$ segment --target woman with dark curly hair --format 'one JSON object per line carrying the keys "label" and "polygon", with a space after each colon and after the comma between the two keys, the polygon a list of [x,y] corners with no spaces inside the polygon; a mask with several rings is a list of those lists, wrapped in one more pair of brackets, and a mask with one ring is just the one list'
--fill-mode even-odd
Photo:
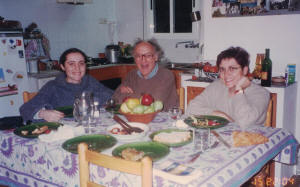
{"label": "woman with dark curly hair", "polygon": [[71,48],[65,51],[64,51],[59,60],[61,69],[65,72],[58,75],[55,80],[50,81],[45,84],[34,98],[20,107],[20,112],[23,119],[25,121],[37,119],[43,119],[47,121],[54,122],[58,121],[64,117],[64,113],[58,111],[54,109],[58,107],[69,106],[73,106],[76,96],[81,95],[82,91],[92,92],[94,96],[94,100],[98,101],[101,106],[110,98],[113,93],[113,91],[101,84],[94,78],[86,74],[86,67],[87,57],[85,53],[80,50],[76,48]]}
{"label": "woman with dark curly hair", "polygon": [[209,114],[224,117],[230,121],[234,121],[242,127],[246,127],[250,125],[263,125],[266,118],[266,113],[269,101],[270,93],[264,88],[259,85],[253,83],[248,79],[247,75],[249,71],[249,53],[240,47],[231,47],[221,52],[218,56],[216,64],[217,64],[219,71],[219,80],[216,80],[208,86],[206,88],[203,92],[192,100],[189,104],[187,110],[187,114],[200,114],[205,115]]}

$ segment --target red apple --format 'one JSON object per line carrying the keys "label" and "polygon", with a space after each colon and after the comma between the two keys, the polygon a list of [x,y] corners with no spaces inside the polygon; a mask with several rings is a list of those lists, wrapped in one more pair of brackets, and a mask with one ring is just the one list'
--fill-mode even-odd
{"label": "red apple", "polygon": [[152,104],[154,100],[154,98],[149,94],[143,94],[141,100],[141,104],[144,105],[148,106]]}

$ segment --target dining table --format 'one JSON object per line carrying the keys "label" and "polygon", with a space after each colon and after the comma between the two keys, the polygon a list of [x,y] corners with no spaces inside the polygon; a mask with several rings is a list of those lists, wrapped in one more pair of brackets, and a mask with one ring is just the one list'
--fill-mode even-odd
{"label": "dining table", "polygon": [[[226,142],[231,145],[230,149],[221,142],[211,133],[211,147],[205,150],[199,151],[198,145],[194,141],[190,141],[186,144],[181,146],[168,146],[169,153],[160,158],[153,161],[153,186],[200,186],[202,187],[239,186],[246,182],[258,172],[271,160],[286,164],[295,164],[296,160],[298,143],[293,134],[285,129],[260,126],[253,126],[246,129],[246,131],[258,133],[263,135],[268,138],[268,142],[262,144],[239,147],[233,147],[232,131],[245,131],[234,123],[229,123],[222,127],[214,129]],[[78,154],[69,152],[62,147],[63,143],[68,140],[61,137],[59,139],[46,142],[38,138],[28,138],[22,137],[14,133],[14,129],[0,131],[0,184],[9,186],[52,187],[50,186],[69,187],[80,187]],[[126,186],[131,187],[140,186],[141,178],[134,175],[111,170],[95,165],[90,166],[92,180],[106,186]],[[105,154],[112,155],[112,151],[120,145],[136,142],[149,142],[153,141],[150,136],[153,133],[166,129],[177,129],[176,123],[176,119],[171,118],[167,112],[160,112],[155,117],[147,126],[149,127],[144,136],[131,140],[121,140],[116,138],[117,141],[115,145],[102,151]],[[102,112],[96,125],[90,129],[89,134],[96,134],[111,135],[107,129],[116,123],[108,112]],[[59,122],[65,125],[76,128],[77,123],[73,118],[65,118]],[[125,117],[120,115],[121,118],[127,121]],[[187,129],[194,130],[189,125]],[[174,168],[178,170],[175,173]]]}

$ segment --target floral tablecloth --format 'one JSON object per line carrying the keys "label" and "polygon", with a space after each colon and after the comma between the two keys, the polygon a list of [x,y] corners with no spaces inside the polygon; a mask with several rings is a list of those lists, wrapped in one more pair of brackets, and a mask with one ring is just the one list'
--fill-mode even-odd
{"label": "floral tablecloth", "polygon": [[[283,163],[292,164],[296,164],[296,149],[298,144],[292,134],[284,129],[275,129],[268,127],[256,127],[247,130],[253,132],[257,132],[261,133],[269,138],[269,142],[255,146],[250,146],[239,148],[233,147],[229,149],[215,139],[218,145],[212,149],[206,150],[192,163],[187,163],[191,158],[192,153],[196,151],[193,143],[180,147],[170,148],[170,153],[161,160],[154,162],[153,177],[153,186],[202,186],[206,187],[233,186],[239,186],[249,179],[258,171],[270,160],[274,159],[279,162]],[[79,187],[78,156],[64,150],[61,146],[64,141],[59,141],[48,143],[41,142],[39,139],[27,139],[15,135],[11,129],[6,131],[0,131],[0,184],[12,186],[48,187],[52,186]],[[140,182],[140,178],[133,175],[118,172],[96,166],[91,166],[92,179],[107,186],[139,186]],[[149,124],[150,132],[144,137],[134,141],[150,141],[149,134],[155,131],[168,128],[173,128],[174,121],[169,118],[167,114],[162,112],[157,115],[153,121]],[[160,169],[164,163],[179,163],[187,167],[195,170],[193,178],[189,175],[179,177],[179,180],[173,180],[175,178]],[[232,144],[231,133],[235,130],[241,130],[234,124],[229,124],[226,126],[215,130],[227,141]],[[110,125],[116,123],[106,114],[101,117],[101,121],[95,130],[95,133],[107,133],[105,129]],[[110,149],[104,151],[104,153],[111,154],[112,150],[117,146],[126,143],[118,141],[117,145]]]}

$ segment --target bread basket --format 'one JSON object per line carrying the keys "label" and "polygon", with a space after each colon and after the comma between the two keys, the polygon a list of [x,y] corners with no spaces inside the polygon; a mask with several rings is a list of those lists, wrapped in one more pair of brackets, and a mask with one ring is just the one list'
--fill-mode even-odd
{"label": "bread basket", "polygon": [[130,123],[131,122],[138,122],[146,124],[150,123],[155,117],[157,113],[161,112],[159,111],[157,111],[152,113],[142,114],[138,114],[124,113],[120,110],[119,109],[120,114],[124,115]]}

